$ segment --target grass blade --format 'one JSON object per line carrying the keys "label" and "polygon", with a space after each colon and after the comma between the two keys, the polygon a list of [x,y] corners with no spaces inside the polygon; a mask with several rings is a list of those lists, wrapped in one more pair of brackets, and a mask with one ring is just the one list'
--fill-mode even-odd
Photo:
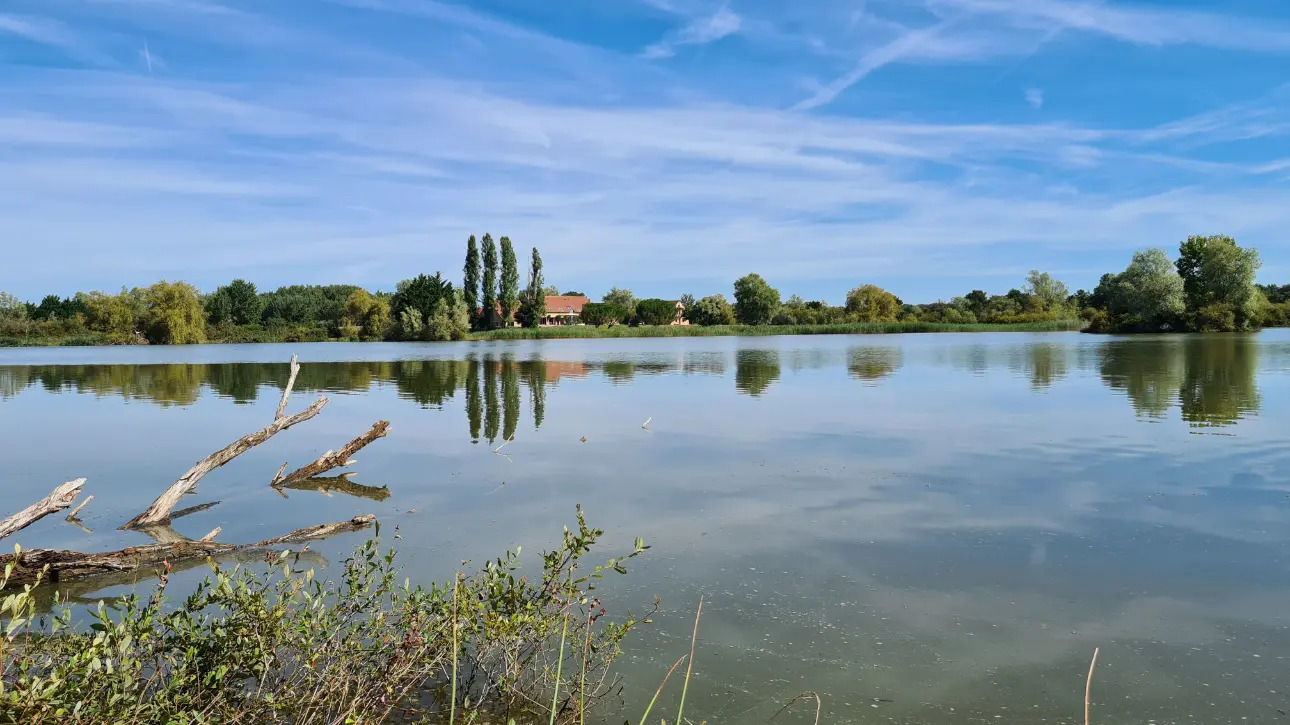
{"label": "grass blade", "polygon": [[682,655],[672,666],[668,671],[653,696],[640,720],[640,725],[645,725],[645,724],[650,713],[670,677],[682,661],[686,659],[688,655]]}
{"label": "grass blade", "polygon": [[677,725],[683,725],[682,717],[689,684],[691,678],[697,635],[703,604],[703,597],[701,596],[698,604],[693,632],[689,658],[687,662],[687,670],[684,682],[681,700],[678,708],[678,712],[676,720]]}
{"label": "grass blade", "polygon": [[549,720],[549,725],[554,725],[556,714],[556,707],[558,700],[559,688],[562,675],[562,668],[564,652],[567,634],[569,611],[569,605],[566,604],[564,619],[555,680],[553,696]]}

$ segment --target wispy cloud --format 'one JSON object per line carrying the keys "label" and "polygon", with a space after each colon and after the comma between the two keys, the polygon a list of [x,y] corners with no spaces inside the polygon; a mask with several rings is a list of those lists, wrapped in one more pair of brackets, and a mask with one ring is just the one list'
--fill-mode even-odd
{"label": "wispy cloud", "polygon": [[110,58],[96,50],[90,43],[62,22],[48,18],[7,14],[0,14],[0,34],[9,34],[37,43],[58,49],[77,59],[100,65],[111,64]]}
{"label": "wispy cloud", "polygon": [[741,17],[724,5],[711,15],[693,19],[683,27],[658,42],[646,47],[642,54],[645,59],[659,59],[673,56],[679,46],[702,45],[712,43],[739,32],[741,25]]}
{"label": "wispy cloud", "polygon": [[1043,106],[1045,100],[1043,90],[1038,88],[1030,88],[1025,90],[1025,98],[1028,104],[1033,108],[1038,109]]}

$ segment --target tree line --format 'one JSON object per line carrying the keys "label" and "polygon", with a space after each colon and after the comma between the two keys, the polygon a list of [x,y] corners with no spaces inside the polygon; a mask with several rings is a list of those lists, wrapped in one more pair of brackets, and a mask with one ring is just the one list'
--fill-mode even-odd
{"label": "tree line", "polygon": [[[0,338],[54,338],[113,344],[191,344],[211,341],[240,342],[350,340],[461,340],[470,330],[492,329],[513,318],[536,327],[545,310],[542,262],[538,249],[533,247],[528,286],[520,291],[516,256],[510,238],[500,237],[500,269],[498,247],[487,233],[478,246],[473,235],[468,240],[464,282],[459,290],[438,272],[399,281],[394,292],[372,292],[355,285],[292,285],[261,293],[254,283],[238,278],[206,295],[184,281],[160,281],[148,287],[126,288],[115,294],[100,291],[80,292],[67,298],[49,294],[37,304],[0,291]],[[479,250],[483,246],[482,281]]]}

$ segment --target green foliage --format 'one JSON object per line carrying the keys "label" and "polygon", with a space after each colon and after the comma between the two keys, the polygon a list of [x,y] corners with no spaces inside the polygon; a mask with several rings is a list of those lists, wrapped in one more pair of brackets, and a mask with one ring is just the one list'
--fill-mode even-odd
{"label": "green foliage", "polygon": [[1184,295],[1191,328],[1198,331],[1246,330],[1257,327],[1261,319],[1261,299],[1256,293],[1254,278],[1261,264],[1257,250],[1239,247],[1231,237],[1219,236],[1192,236],[1181,244],[1176,265],[1183,282]]}
{"label": "green foliage", "polygon": [[4,291],[0,291],[0,319],[26,319],[28,316],[28,311],[26,305],[16,296]]}
{"label": "green foliage", "polygon": [[1025,293],[1039,302],[1039,311],[1051,311],[1063,308],[1069,295],[1069,290],[1065,284],[1053,278],[1047,273],[1031,270],[1027,275]]}
{"label": "green foliage", "polygon": [[607,304],[614,305],[620,308],[628,310],[634,310],[636,305],[636,300],[631,290],[614,287],[602,297],[602,302]]}
{"label": "green foliage", "polygon": [[390,301],[391,314],[400,324],[405,334],[404,339],[422,339],[414,335],[410,337],[405,335],[410,328],[402,324],[410,311],[415,311],[422,322],[427,321],[434,316],[440,302],[447,299],[450,305],[455,298],[453,285],[436,272],[434,276],[421,274],[416,277],[399,282],[395,293]]}
{"label": "green foliage", "polygon": [[472,330],[478,326],[478,314],[477,310],[479,301],[480,275],[480,257],[475,237],[472,233],[468,238],[466,255],[463,270],[464,275],[462,297],[469,311]]}
{"label": "green foliage", "polygon": [[265,302],[259,295],[254,284],[241,279],[236,279],[228,285],[220,287],[213,293],[206,297],[204,305],[208,321],[212,324],[230,323],[236,325],[245,325],[260,322]]}
{"label": "green foliage", "polygon": [[382,340],[388,335],[392,314],[390,302],[379,297],[375,297],[362,288],[353,292],[347,300],[343,316],[344,326],[352,337],[360,337],[366,340]]}
{"label": "green foliage", "polygon": [[758,274],[748,274],[736,281],[734,285],[734,314],[739,323],[747,325],[761,325],[769,323],[780,307],[780,293],[772,287]]}
{"label": "green foliage", "polygon": [[[539,716],[530,702],[550,702],[550,693],[557,693],[551,719],[565,722],[615,689],[607,670],[621,652],[621,641],[641,622],[628,613],[610,615],[596,588],[607,573],[626,573],[625,563],[649,549],[638,539],[631,553],[592,567],[584,560],[604,532],[588,527],[579,508],[576,529],[566,528],[560,548],[542,555],[539,576],[520,576],[520,550],[488,562],[478,573],[455,575],[450,583],[414,588],[398,571],[395,552],[371,540],[346,560],[337,581],[321,579],[289,551],[269,555],[263,572],[211,564],[212,572],[187,598],[169,598],[165,573],[151,594],[133,593],[87,611],[88,627],[77,626],[69,607],[57,601],[51,616],[38,615],[34,587],[9,587],[10,566],[0,581],[0,648],[6,662],[0,673],[0,708],[7,721],[75,725],[197,723],[377,723],[399,718],[430,717],[450,706],[467,722],[481,722],[487,712],[510,710]],[[568,646],[553,646],[562,631]]]}
{"label": "green foliage", "polygon": [[585,293],[578,291],[569,290],[562,293],[557,292],[558,288],[551,286],[546,289],[550,290],[546,293],[552,296],[569,296],[586,297]]}
{"label": "green foliage", "polygon": [[359,288],[354,285],[293,285],[279,288],[273,292],[262,294],[263,308],[260,320],[266,325],[284,324],[291,325],[304,325],[321,324],[333,329],[343,324],[344,307],[350,295]]}
{"label": "green foliage", "polygon": [[545,298],[548,293],[543,280],[543,264],[538,249],[533,246],[531,257],[531,264],[528,285],[522,299],[519,319],[524,327],[535,328],[539,326],[542,318],[546,313]]}
{"label": "green foliage", "polygon": [[57,295],[51,294],[42,299],[40,305],[28,309],[28,316],[32,319],[38,321],[50,321],[69,320],[79,315],[83,316],[88,312],[82,296],[78,296],[67,298],[61,298]]}
{"label": "green foliage", "polygon": [[497,280],[498,262],[496,246],[490,234],[486,233],[482,239],[482,250],[484,266],[484,271],[481,292],[480,329],[489,330],[496,329],[500,324],[496,308],[497,298]]}
{"label": "green foliage", "polygon": [[1136,252],[1127,268],[1118,275],[1104,275],[1089,300],[1102,303],[1103,314],[1089,316],[1089,330],[1093,332],[1132,332],[1183,330],[1184,296],[1184,284],[1164,250],[1157,248]]}
{"label": "green foliage", "polygon": [[683,307],[688,308],[693,305],[697,301],[693,294],[686,293],[682,294],[679,300]]}
{"label": "green foliage", "polygon": [[469,332],[469,311],[459,294],[450,291],[449,296],[439,298],[427,316],[415,307],[405,307],[396,318],[397,337],[402,340],[415,341],[447,341],[464,339]]}
{"label": "green foliage", "polygon": [[537,329],[509,328],[474,334],[471,339],[494,340],[660,337],[737,336],[840,334],[889,334],[912,333],[985,332],[1012,331],[1017,332],[1077,331],[1084,327],[1081,320],[1040,320],[1010,324],[953,324],[910,321],[883,323],[858,323],[777,325],[661,326],[635,326],[618,325],[602,327],[586,325],[577,326],[545,327]]}
{"label": "green foliage", "polygon": [[723,295],[717,294],[702,298],[686,308],[684,315],[692,324],[708,326],[719,325],[733,325],[735,321],[733,308]]}
{"label": "green foliage", "polygon": [[580,317],[582,322],[587,325],[596,326],[624,324],[631,316],[631,310],[616,304],[604,302],[600,303],[586,302],[583,307]]}
{"label": "green foliage", "polygon": [[639,301],[635,309],[635,316],[638,323],[646,325],[670,325],[676,318],[677,309],[675,302],[654,298]]}
{"label": "green foliage", "polygon": [[205,313],[196,288],[184,282],[167,282],[162,280],[145,289],[143,296],[145,310],[139,321],[142,332],[150,343],[172,345],[205,343]]}
{"label": "green foliage", "polygon": [[895,295],[876,285],[868,284],[852,289],[847,295],[846,302],[846,309],[857,322],[895,322],[901,312],[902,306],[901,302]]}
{"label": "green foliage", "polygon": [[498,299],[503,324],[508,324],[513,320],[518,307],[519,299],[519,278],[517,264],[517,260],[511,240],[506,236],[502,236],[500,240],[501,254],[501,276]]}

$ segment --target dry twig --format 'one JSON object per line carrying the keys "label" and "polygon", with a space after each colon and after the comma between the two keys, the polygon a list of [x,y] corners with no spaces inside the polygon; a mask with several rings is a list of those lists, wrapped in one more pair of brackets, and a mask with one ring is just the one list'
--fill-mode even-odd
{"label": "dry twig", "polygon": [[382,420],[376,422],[367,432],[351,441],[338,451],[329,450],[316,460],[285,476],[281,476],[281,469],[270,485],[276,487],[288,486],[296,482],[313,478],[334,468],[352,465],[355,461],[351,459],[352,455],[375,440],[388,435],[389,421]]}
{"label": "dry twig", "polygon": [[75,501],[86,481],[84,477],[63,484],[54,489],[49,495],[25,509],[0,522],[0,540],[26,527],[50,514],[66,509]]}

